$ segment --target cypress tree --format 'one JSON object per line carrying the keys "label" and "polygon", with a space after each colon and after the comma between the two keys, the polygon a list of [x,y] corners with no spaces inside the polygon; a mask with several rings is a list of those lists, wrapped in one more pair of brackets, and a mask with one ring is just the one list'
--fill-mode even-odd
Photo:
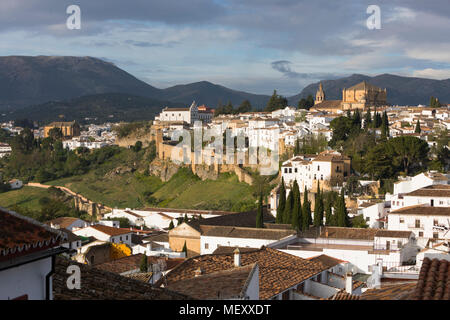
{"label": "cypress tree", "polygon": [[294,153],[295,157],[296,155],[300,154],[300,145],[299,140],[297,137],[295,144]]}
{"label": "cypress tree", "polygon": [[148,272],[148,263],[147,256],[144,254],[141,259],[140,267],[140,271],[143,272]]}
{"label": "cypress tree", "polygon": [[324,223],[328,226],[334,226],[334,224],[332,212],[332,208],[331,203],[327,201],[325,208],[326,222]]}
{"label": "cypress tree", "polygon": [[387,116],[386,111],[384,112],[383,113],[381,127],[381,138],[382,140],[386,140],[387,139],[387,135],[388,125],[386,122],[387,122]]}
{"label": "cypress tree", "polygon": [[369,107],[365,116],[364,121],[364,129],[366,130],[370,127],[372,122],[371,113],[370,107]]}
{"label": "cypress tree", "polygon": [[263,212],[263,206],[262,193],[260,193],[259,201],[258,205],[258,209],[256,219],[256,228],[262,228],[264,227]]}
{"label": "cypress tree", "polygon": [[279,201],[277,209],[276,222],[277,223],[282,223],[283,221],[283,214],[285,209],[286,203],[286,191],[284,183],[284,178],[282,178],[280,189]]}
{"label": "cypress tree", "polygon": [[420,122],[418,119],[416,125],[415,129],[415,133],[419,133],[420,135],[421,131]]}
{"label": "cypress tree", "polygon": [[344,197],[344,191],[342,187],[341,194],[338,199],[337,203],[336,214],[336,220],[337,226],[342,227],[347,227],[351,224],[350,223]]}
{"label": "cypress tree", "polygon": [[297,230],[299,229],[299,212],[301,209],[301,204],[300,193],[298,184],[296,180],[294,180],[293,188],[292,193],[293,191],[293,206],[292,210],[291,221],[290,222],[293,228]]}
{"label": "cypress tree", "polygon": [[286,203],[285,210],[284,210],[282,223],[285,224],[289,224],[291,221],[291,217],[293,205],[293,190],[291,189],[287,198]]}
{"label": "cypress tree", "polygon": [[187,257],[187,247],[186,240],[182,249],[182,253],[183,251],[185,253],[185,257]]}
{"label": "cypress tree", "polygon": [[305,185],[304,196],[304,197],[302,209],[302,229],[303,231],[308,230],[311,224],[311,204],[309,200],[308,199],[308,192]]}
{"label": "cypress tree", "polygon": [[314,219],[314,226],[318,227],[319,226],[323,225],[324,205],[322,193],[320,192],[319,181],[317,187],[317,192],[315,200]]}

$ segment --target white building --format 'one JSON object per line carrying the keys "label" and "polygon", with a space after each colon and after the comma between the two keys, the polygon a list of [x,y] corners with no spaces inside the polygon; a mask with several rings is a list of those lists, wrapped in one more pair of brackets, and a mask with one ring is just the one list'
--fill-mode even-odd
{"label": "white building", "polygon": [[12,190],[18,189],[22,188],[23,184],[23,182],[22,181],[17,179],[12,179],[14,180],[10,180],[9,183]]}
{"label": "white building", "polygon": [[384,201],[379,202],[365,202],[360,204],[358,209],[358,213],[363,215],[365,221],[370,228],[383,228],[384,225],[383,220],[388,215],[389,208]]}
{"label": "white building", "polygon": [[167,107],[163,109],[159,116],[155,117],[155,120],[163,121],[180,122],[185,122],[191,125],[193,125],[195,121],[199,120],[199,113],[197,105],[194,101],[189,108],[169,108]]}
{"label": "white building", "polygon": [[274,243],[281,244],[287,241],[290,241],[296,238],[296,232],[293,230],[262,229],[238,227],[218,226],[206,226],[204,231],[200,238],[200,245],[201,255],[213,253],[218,247],[238,247],[259,248],[263,246],[267,246]]}
{"label": "white building", "polygon": [[322,254],[348,262],[348,271],[355,273],[371,273],[373,265],[381,264],[387,271],[401,266],[406,262],[414,262],[418,251],[413,232],[403,231],[372,229],[329,227],[322,227],[319,234],[312,233],[298,238],[289,243],[286,243],[280,246],[276,244],[270,246],[284,252],[303,258],[310,258]]}
{"label": "white building", "polygon": [[0,208],[0,251],[0,300],[53,300],[52,276],[55,269],[55,256],[67,250],[59,246],[66,236],[61,232],[53,229],[30,218],[22,216],[14,212]]}
{"label": "white building", "polygon": [[401,194],[391,200],[391,206],[393,211],[405,207],[412,206],[416,205],[427,204],[433,207],[450,207],[450,185],[437,184],[433,184],[416,190],[405,194]]}
{"label": "white building", "polygon": [[336,152],[330,152],[326,151],[318,155],[300,155],[284,162],[281,167],[281,173],[286,185],[291,185],[295,179],[299,185],[300,191],[302,191],[305,187],[310,191],[317,183],[317,181],[327,181],[333,184],[340,185],[349,173],[350,167],[350,159]]}
{"label": "white building", "polygon": [[73,233],[79,236],[88,237],[93,237],[98,240],[107,242],[116,243],[123,243],[132,246],[131,238],[132,232],[128,229],[116,228],[103,225],[93,225],[82,229],[74,230]]}
{"label": "white building", "polygon": [[4,143],[0,143],[0,158],[4,158],[3,157],[11,154],[12,150],[12,149],[9,144]]}
{"label": "white building", "polygon": [[406,230],[414,232],[416,238],[421,238],[428,239],[432,238],[437,239],[450,239],[450,206],[431,206],[428,204],[418,204],[420,205],[407,206],[390,212],[388,216],[388,230]]}

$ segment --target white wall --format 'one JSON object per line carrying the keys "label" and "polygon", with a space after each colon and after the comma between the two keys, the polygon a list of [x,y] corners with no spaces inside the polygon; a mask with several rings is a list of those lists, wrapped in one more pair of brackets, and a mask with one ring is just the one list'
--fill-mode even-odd
{"label": "white wall", "polygon": [[9,269],[0,271],[0,300],[4,300],[13,299],[23,295],[27,294],[29,300],[44,300],[46,292],[46,276],[51,270],[51,257]]}

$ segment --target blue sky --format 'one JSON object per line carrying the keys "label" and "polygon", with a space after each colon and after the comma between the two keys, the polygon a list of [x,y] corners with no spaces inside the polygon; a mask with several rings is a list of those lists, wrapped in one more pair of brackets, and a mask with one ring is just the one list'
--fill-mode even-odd
{"label": "blue sky", "polygon": [[[292,95],[300,92],[303,87],[318,80],[331,79],[356,73],[372,75],[385,73],[441,79],[450,78],[450,5],[448,0],[419,1],[409,0],[352,0],[340,1],[326,0],[133,0],[1,0],[0,5],[0,55],[53,55],[92,56],[110,61],[144,81],[159,88],[205,80],[239,90],[270,95],[273,89],[284,95]],[[66,8],[73,3],[81,8],[81,30],[68,30],[66,26]],[[369,30],[365,24],[370,15],[365,12],[369,5],[379,5],[381,12],[381,30]]]}

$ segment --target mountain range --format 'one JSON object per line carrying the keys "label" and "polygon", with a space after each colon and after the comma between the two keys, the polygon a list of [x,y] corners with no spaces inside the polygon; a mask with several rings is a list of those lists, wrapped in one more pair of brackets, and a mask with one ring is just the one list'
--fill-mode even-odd
{"label": "mountain range", "polygon": [[[0,56],[0,111],[4,114],[3,119],[10,118],[14,119],[25,115],[36,117],[32,120],[46,120],[64,115],[66,119],[79,115],[78,117],[95,117],[107,115],[118,121],[128,114],[130,119],[140,114],[153,117],[163,106],[188,106],[194,101],[214,108],[220,103],[225,104],[229,102],[236,106],[248,99],[255,109],[263,109],[270,97],[269,95],[259,95],[230,89],[223,86],[204,81],[160,89],[140,80],[110,62],[91,57],[44,56]],[[341,99],[342,89],[350,87],[364,80],[381,88],[388,88],[388,103],[403,105],[427,104],[431,96],[438,97],[441,102],[450,102],[450,80],[436,80],[384,74],[372,77],[358,74],[338,79],[322,81],[327,99]],[[319,82],[307,86],[298,94],[288,98],[290,105],[296,105],[301,98],[305,98],[311,93],[314,97]]]}

